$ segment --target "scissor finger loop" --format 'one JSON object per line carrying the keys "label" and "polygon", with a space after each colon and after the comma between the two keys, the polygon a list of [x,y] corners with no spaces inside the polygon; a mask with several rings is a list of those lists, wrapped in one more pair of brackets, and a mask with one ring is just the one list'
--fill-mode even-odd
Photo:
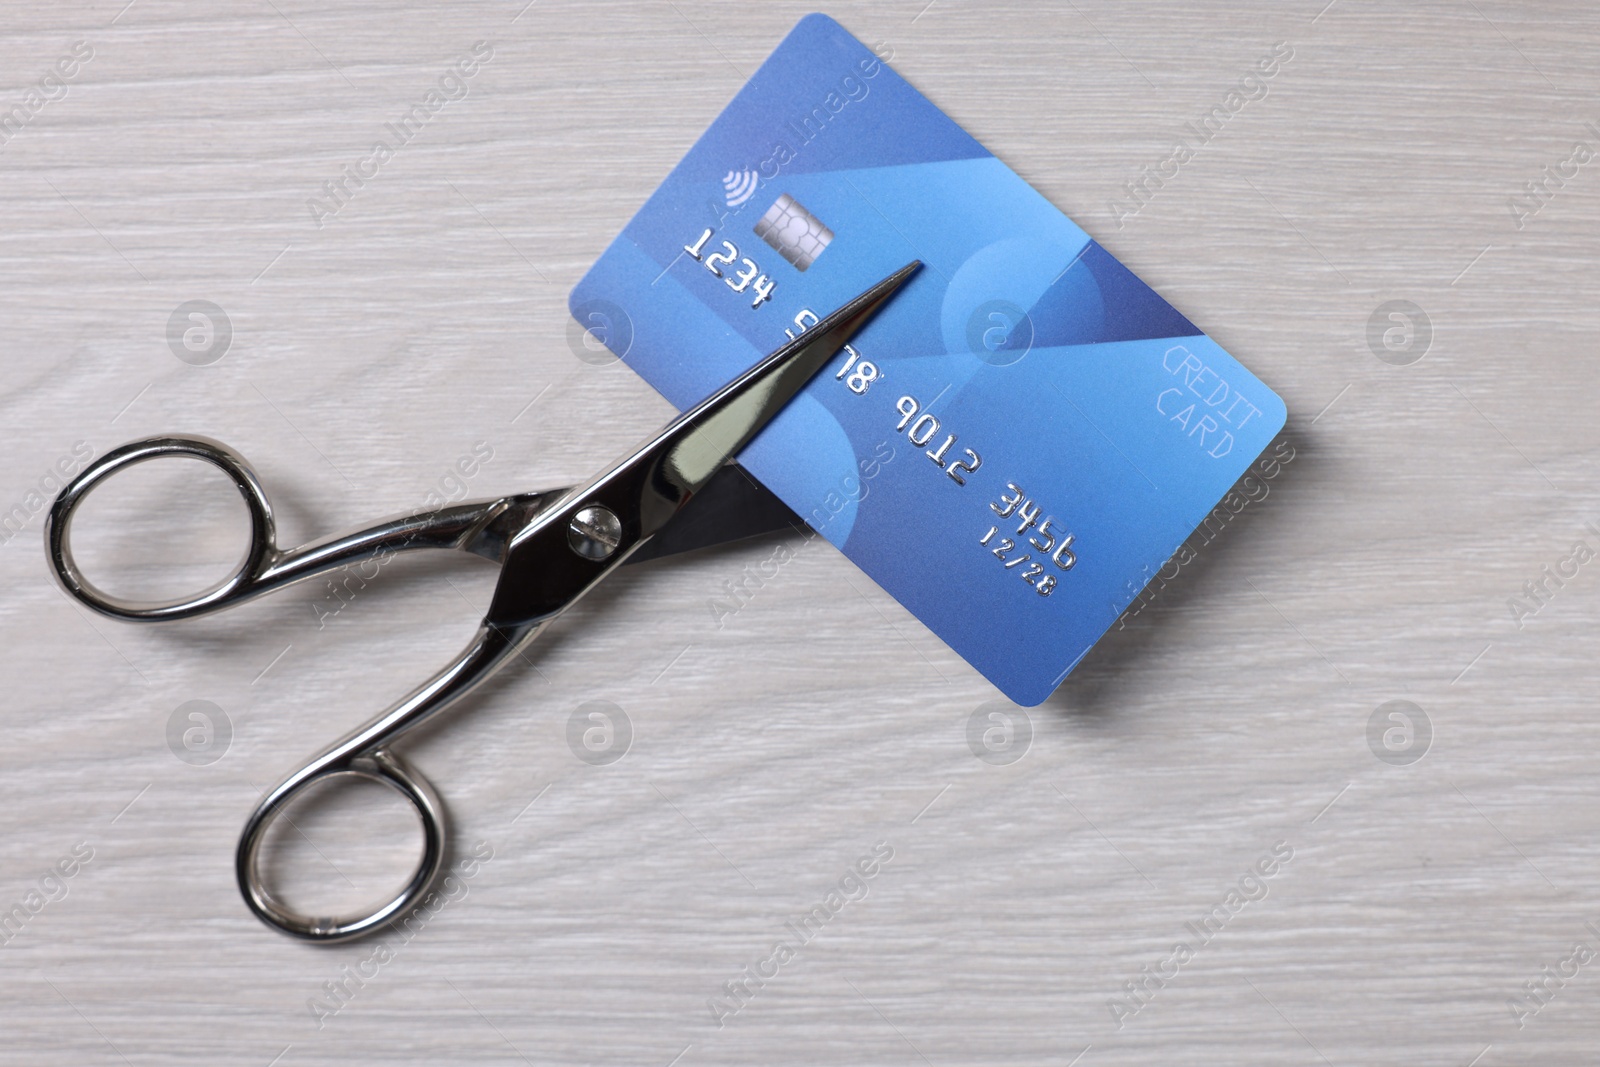
{"label": "scissor finger loop", "polygon": [[[121,619],[147,621],[192,617],[232,601],[274,563],[279,554],[275,542],[275,528],[270,504],[257,476],[243,457],[222,443],[200,436],[159,436],[128,442],[95,460],[61,491],[48,512],[46,523],[47,554],[58,581],[69,594],[100,613]],[[85,577],[72,554],[70,532],[76,509],[98,485],[117,472],[145,462],[168,457],[185,457],[206,461],[224,472],[244,500],[250,518],[249,543],[243,559],[232,573],[211,588],[188,598],[164,602],[141,602],[121,599],[99,589]]]}
{"label": "scissor finger loop", "polygon": [[[236,860],[238,881],[250,910],[261,920],[289,934],[312,941],[334,942],[357,937],[403,914],[422,901],[441,868],[445,855],[445,825],[441,801],[429,783],[393,751],[381,748],[368,753],[349,755],[335,751],[277,787],[252,815],[241,836]],[[348,917],[314,916],[296,911],[274,896],[261,869],[261,851],[268,831],[300,794],[318,784],[337,777],[354,777],[386,785],[406,799],[418,816],[423,833],[423,848],[416,867],[402,889],[391,899],[372,911]]]}
{"label": "scissor finger loop", "polygon": [[[277,546],[271,506],[261,482],[246,460],[225,444],[201,436],[163,436],[131,441],[98,458],[60,492],[46,519],[47,554],[59,582],[69,594],[100,613],[120,619],[138,621],[174,620],[206,614],[252,599],[329,570],[383,560],[399,552],[420,549],[456,549],[499,563],[512,536],[563,490],[524,493],[496,499],[468,501],[399,515],[357,530],[289,549]],[[96,587],[81,570],[71,551],[71,526],[77,508],[94,488],[115,473],[136,464],[166,457],[202,459],[223,471],[244,499],[250,516],[249,544],[244,557],[232,573],[213,587],[189,598],[163,602],[137,602],[120,599]]]}
{"label": "scissor finger loop", "polygon": [[[253,912],[263,921],[297,937],[324,943],[366,934],[422,902],[443,865],[448,843],[442,804],[430,784],[394,752],[391,746],[414,728],[448,708],[491,677],[543,628],[538,623],[501,628],[485,625],[455,660],[383,713],[334,743],[271,791],[248,819],[236,852],[236,870],[241,891]],[[326,779],[343,775],[365,778],[393,788],[409,801],[419,817],[424,835],[423,853],[410,879],[392,899],[367,913],[343,917],[315,917],[296,912],[273,896],[260,869],[260,853],[267,830],[306,789]]]}

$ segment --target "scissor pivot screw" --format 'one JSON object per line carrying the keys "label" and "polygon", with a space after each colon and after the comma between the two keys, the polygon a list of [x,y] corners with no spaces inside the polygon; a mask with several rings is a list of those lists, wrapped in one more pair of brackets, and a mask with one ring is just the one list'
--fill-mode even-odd
{"label": "scissor pivot screw", "polygon": [[571,548],[578,555],[591,560],[604,560],[611,556],[619,547],[621,540],[621,522],[613,512],[603,506],[591,505],[578,511],[569,524],[568,541]]}

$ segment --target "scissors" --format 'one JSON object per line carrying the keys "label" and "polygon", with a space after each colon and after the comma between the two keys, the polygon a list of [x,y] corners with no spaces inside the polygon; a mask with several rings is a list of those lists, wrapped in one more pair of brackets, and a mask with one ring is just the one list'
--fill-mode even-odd
{"label": "scissors", "polygon": [[[324,749],[266,794],[243,827],[234,865],[242,895],[256,917],[287,934],[318,942],[337,942],[375,931],[419,903],[441,871],[448,848],[442,803],[429,783],[392,749],[407,732],[455,704],[480,685],[618,566],[647,547],[893,295],[921,265],[914,261],[861,293],[672,421],[626,457],[576,488],[527,493],[392,518],[369,527],[287,550],[277,547],[270,504],[255,473],[237,453],[210,438],[167,436],[135,440],[106,453],[64,487],[50,509],[45,529],[48,559],[67,593],[104,616],[133,621],[177,620],[223,610],[329,570],[408,549],[457,549],[499,563],[502,570],[489,608],[471,642],[452,662],[388,709]],[[217,585],[189,599],[164,603],[128,602],[103,593],[83,577],[70,550],[70,527],[74,510],[94,487],[120,469],[165,456],[191,457],[212,463],[228,475],[250,510],[250,543],[240,567]],[[295,912],[271,894],[257,862],[267,829],[301,791],[335,775],[369,779],[394,789],[416,810],[424,833],[419,865],[399,893],[367,914],[316,917]]]}

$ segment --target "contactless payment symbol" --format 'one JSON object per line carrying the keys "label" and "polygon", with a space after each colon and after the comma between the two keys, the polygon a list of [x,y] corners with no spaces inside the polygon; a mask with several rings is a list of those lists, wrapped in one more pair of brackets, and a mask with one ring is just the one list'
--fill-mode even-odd
{"label": "contactless payment symbol", "polygon": [[754,232],[801,272],[806,271],[833,239],[835,233],[788,194],[782,194],[755,225]]}
{"label": "contactless payment symbol", "polygon": [[746,169],[736,171],[730,170],[722,180],[727,205],[730,209],[740,207],[754,195],[758,187],[758,176],[755,171]]}

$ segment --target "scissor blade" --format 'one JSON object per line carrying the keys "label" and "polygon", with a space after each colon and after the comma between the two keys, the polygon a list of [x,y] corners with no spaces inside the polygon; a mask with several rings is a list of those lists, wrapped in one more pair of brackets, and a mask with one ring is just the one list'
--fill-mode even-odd
{"label": "scissor blade", "polygon": [[[834,356],[919,267],[921,262],[913,262],[865,291],[757,364],[671,424],[646,452],[656,453],[662,475],[677,491],[677,505],[699,490],[779,413],[810,380]],[[646,537],[660,527],[646,527]]]}
{"label": "scissor blade", "polygon": [[680,510],[676,518],[626,559],[626,564],[631,565],[729,543],[781,530],[804,531],[805,523],[792,509],[763,484],[757,481],[735,461],[726,465]]}
{"label": "scissor blade", "polygon": [[756,436],[922,265],[915,260],[840,307],[669,424],[645,445],[541,513],[512,538],[486,623],[503,626],[553,618],[654,537]]}

